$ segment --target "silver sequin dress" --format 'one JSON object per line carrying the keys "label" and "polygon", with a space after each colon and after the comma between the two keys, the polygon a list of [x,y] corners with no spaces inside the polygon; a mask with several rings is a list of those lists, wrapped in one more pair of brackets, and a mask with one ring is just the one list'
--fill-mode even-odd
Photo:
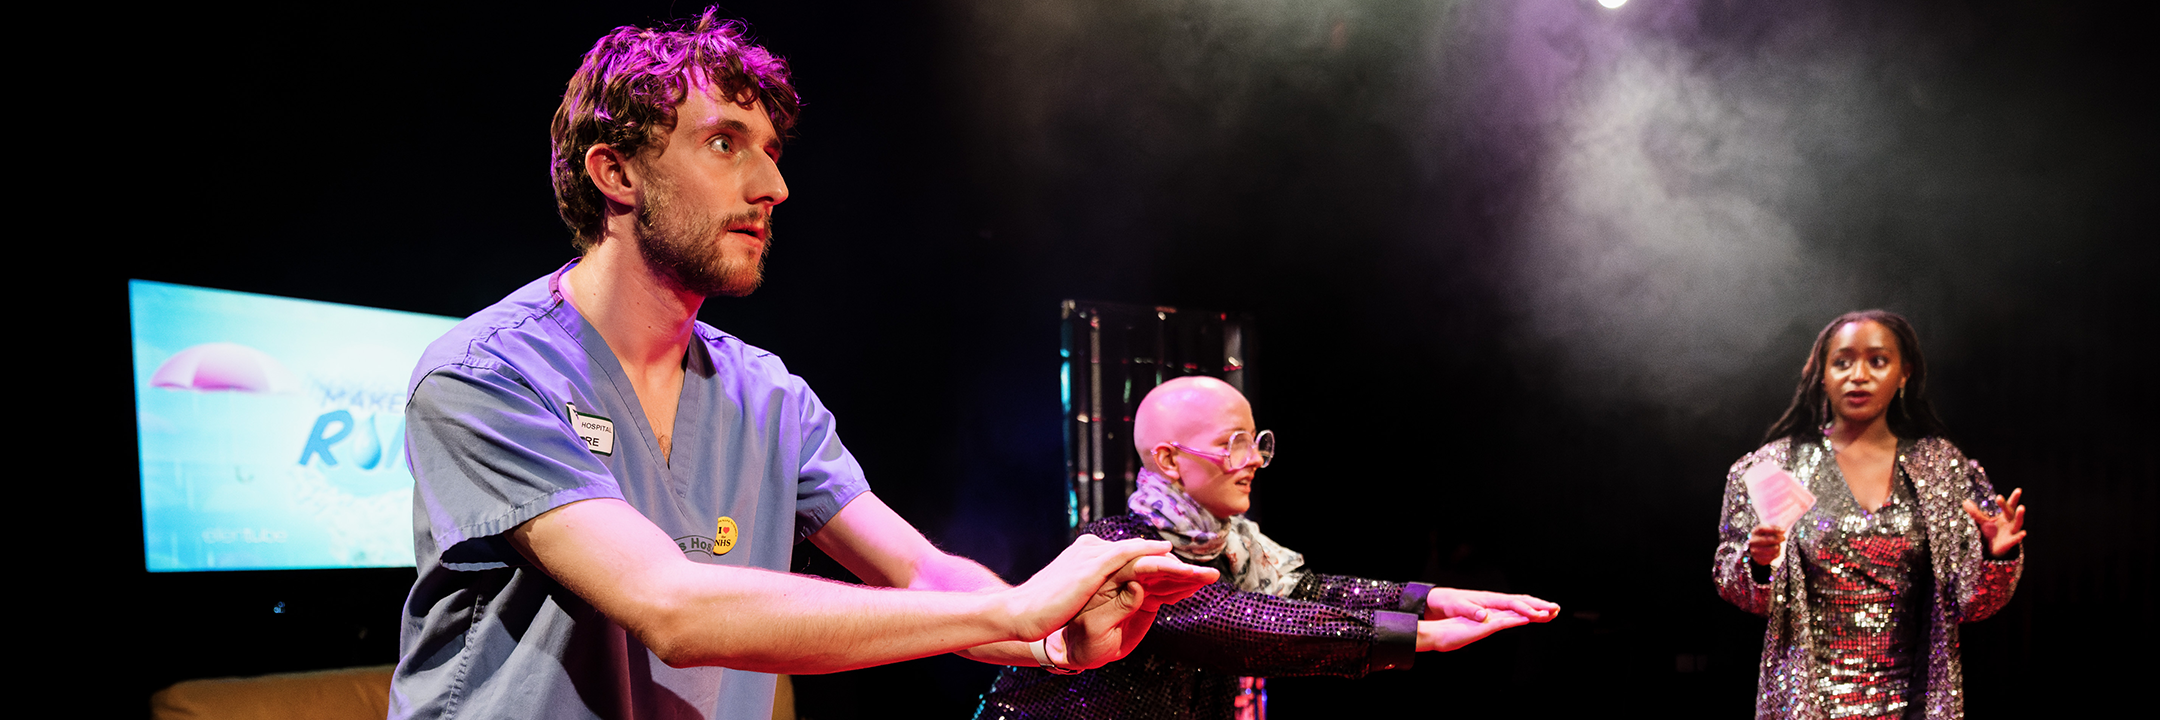
{"label": "silver sequin dress", "polygon": [[[1928,438],[1900,445],[1891,499],[1873,514],[1859,508],[1836,465],[1828,440],[1798,446],[1781,439],[1735,462],[1728,477],[1713,576],[1721,595],[1741,608],[1768,617],[1759,679],[1758,718],[1823,720],[1891,714],[1940,720],[1964,716],[1957,624],[1989,617],[2008,601],[2022,568],[2022,553],[2009,560],[1984,559],[1982,538],[1960,504],[1968,498],[1997,513],[1984,471],[1945,440]],[[1746,552],[1748,536],[1758,521],[1741,477],[1753,464],[1776,463],[1809,485],[1818,502],[1790,531],[1786,561],[1778,565],[1765,585],[1754,582]]]}
{"label": "silver sequin dress", "polygon": [[[1209,585],[1187,599],[1163,607],[1142,643],[1126,658],[1077,675],[1054,675],[1034,667],[1005,667],[983,697],[977,719],[1149,720],[1226,719],[1234,716],[1240,676],[1361,676],[1373,670],[1408,667],[1414,657],[1416,624],[1430,586],[1306,572],[1286,598],[1239,590],[1224,581]],[[1083,530],[1108,540],[1158,537],[1157,532],[1136,515],[1104,517]]]}

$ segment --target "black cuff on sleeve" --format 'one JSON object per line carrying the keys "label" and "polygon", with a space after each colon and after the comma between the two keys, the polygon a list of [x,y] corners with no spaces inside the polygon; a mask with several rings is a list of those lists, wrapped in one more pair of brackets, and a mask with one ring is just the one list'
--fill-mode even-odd
{"label": "black cuff on sleeve", "polygon": [[1772,580],[1773,566],[1758,564],[1750,558],[1747,560],[1753,582],[1758,585],[1767,584]]}
{"label": "black cuff on sleeve", "polygon": [[1434,586],[1426,583],[1411,582],[1404,585],[1399,603],[1396,609],[1402,612],[1411,613],[1422,618],[1427,608],[1428,596]]}
{"label": "black cuff on sleeve", "polygon": [[1366,672],[1394,669],[1407,669],[1414,663],[1417,637],[1417,625],[1420,615],[1390,611],[1374,611],[1374,642],[1370,651]]}

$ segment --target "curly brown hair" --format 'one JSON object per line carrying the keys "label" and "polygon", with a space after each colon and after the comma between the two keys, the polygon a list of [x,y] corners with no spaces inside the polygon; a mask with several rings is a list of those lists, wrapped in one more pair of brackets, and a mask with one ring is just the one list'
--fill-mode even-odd
{"label": "curly brown hair", "polygon": [[595,144],[606,144],[633,158],[651,144],[664,151],[666,132],[674,126],[675,112],[693,87],[706,86],[746,108],[760,102],[777,132],[784,134],[793,127],[802,105],[790,82],[787,61],[748,41],[748,26],[738,21],[717,18],[717,5],[693,20],[659,30],[622,26],[600,39],[586,55],[570,81],[551,125],[552,153],[550,168],[560,216],[574,234],[573,245],[584,253],[600,240],[606,199],[588,177],[584,157]]}

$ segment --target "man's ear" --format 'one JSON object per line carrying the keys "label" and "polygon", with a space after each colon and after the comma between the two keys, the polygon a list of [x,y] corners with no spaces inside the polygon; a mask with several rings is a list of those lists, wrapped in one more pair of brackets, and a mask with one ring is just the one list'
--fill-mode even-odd
{"label": "man's ear", "polygon": [[630,207],[635,207],[641,178],[636,177],[630,159],[615,148],[606,144],[595,144],[585,153],[584,162],[588,177],[601,194],[614,204]]}

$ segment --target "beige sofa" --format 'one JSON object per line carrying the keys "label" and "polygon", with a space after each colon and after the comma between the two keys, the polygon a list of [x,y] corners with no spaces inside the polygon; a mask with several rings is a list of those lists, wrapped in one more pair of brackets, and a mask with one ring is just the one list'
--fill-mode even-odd
{"label": "beige sofa", "polygon": [[[237,678],[226,678],[183,681],[156,693],[150,700],[153,720],[381,720],[387,716],[391,665]],[[782,674],[777,687],[772,717],[776,720],[796,720],[791,679]]]}

